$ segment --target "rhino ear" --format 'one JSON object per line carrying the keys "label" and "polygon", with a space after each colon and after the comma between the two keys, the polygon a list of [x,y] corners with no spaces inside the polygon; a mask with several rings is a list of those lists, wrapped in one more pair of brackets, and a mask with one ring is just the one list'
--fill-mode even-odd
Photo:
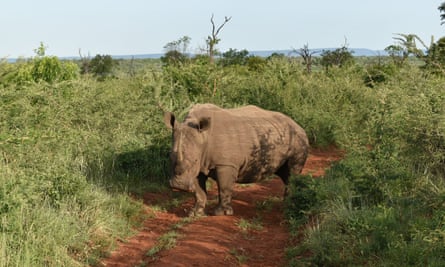
{"label": "rhino ear", "polygon": [[167,128],[172,129],[174,128],[176,122],[174,114],[173,114],[170,112],[165,112],[164,115],[164,122],[167,127]]}
{"label": "rhino ear", "polygon": [[203,132],[208,130],[210,128],[211,122],[211,121],[210,117],[203,117],[205,118],[201,118],[199,122],[199,129],[198,127],[199,132]]}

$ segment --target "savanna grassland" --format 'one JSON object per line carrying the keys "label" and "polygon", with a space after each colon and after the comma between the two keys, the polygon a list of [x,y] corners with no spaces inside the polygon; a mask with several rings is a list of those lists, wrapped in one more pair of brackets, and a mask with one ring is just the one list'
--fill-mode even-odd
{"label": "savanna grassland", "polygon": [[210,102],[227,108],[248,104],[282,112],[290,116],[305,128],[313,147],[335,145],[346,151],[344,159],[334,165],[323,178],[314,179],[308,175],[292,181],[292,191],[286,202],[286,214],[292,235],[303,234],[303,241],[287,249],[287,259],[290,266],[443,266],[445,261],[445,79],[440,70],[432,71],[408,60],[401,65],[388,58],[355,58],[346,64],[321,66],[314,59],[314,69],[309,73],[299,57],[275,56],[222,64],[210,64],[205,56],[167,64],[154,60],[126,60],[118,62],[107,75],[81,74],[83,62],[64,61],[41,54],[30,60],[0,64],[0,266],[79,266],[94,265],[113,248],[117,239],[127,237],[138,227],[145,216],[139,196],[146,191],[169,192],[167,185],[170,136],[162,121],[163,110],[173,111],[183,117],[193,103]]}

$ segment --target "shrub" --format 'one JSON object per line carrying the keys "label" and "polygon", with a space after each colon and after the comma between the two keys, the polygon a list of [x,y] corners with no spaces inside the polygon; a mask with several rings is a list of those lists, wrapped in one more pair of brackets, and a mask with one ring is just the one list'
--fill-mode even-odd
{"label": "shrub", "polygon": [[117,61],[113,60],[111,56],[109,55],[102,55],[98,54],[89,62],[88,69],[94,76],[103,81],[105,78],[113,76],[112,75],[114,66],[118,64]]}
{"label": "shrub", "polygon": [[[443,198],[445,190],[443,179],[444,145],[444,127],[442,119],[444,115],[444,98],[439,96],[443,86],[443,79],[426,75],[417,68],[405,66],[394,73],[390,79],[372,89],[374,93],[364,98],[353,94],[352,87],[345,86],[343,93],[335,91],[336,98],[342,97],[343,108],[353,107],[343,104],[365,101],[372,101],[358,105],[363,108],[350,110],[357,114],[367,110],[360,120],[350,120],[358,115],[348,116],[342,110],[338,113],[349,125],[350,132],[340,124],[335,124],[334,139],[339,140],[342,135],[349,136],[341,141],[348,148],[346,158],[333,166],[315,188],[317,203],[310,210],[317,225],[308,225],[305,233],[308,237],[301,246],[290,249],[293,260],[308,251],[312,254],[304,259],[304,264],[321,266],[369,265],[390,266],[394,265],[415,266],[441,266],[445,260],[443,256],[443,239],[436,236],[443,234]],[[350,126],[357,123],[362,129]],[[337,83],[341,81],[336,74]],[[347,95],[356,96],[350,99]]]}
{"label": "shrub", "polygon": [[217,93],[222,73],[222,69],[215,65],[201,60],[198,58],[195,64],[186,64],[177,66],[171,65],[165,66],[163,70],[166,79],[167,79],[175,86],[177,90],[181,89],[185,90],[190,97],[193,98],[213,96]]}
{"label": "shrub", "polygon": [[246,50],[237,51],[236,49],[229,49],[229,50],[223,53],[221,59],[218,60],[218,64],[219,64],[224,67],[226,66],[235,65],[246,65],[246,64],[248,60],[248,56],[249,52]]}
{"label": "shrub", "polygon": [[79,71],[78,67],[75,63],[71,62],[61,62],[57,57],[51,56],[47,56],[43,57],[37,57],[31,62],[32,66],[31,71],[31,76],[34,82],[44,81],[50,83],[56,81],[62,81],[71,80],[77,78]]}
{"label": "shrub", "polygon": [[334,50],[326,50],[321,53],[321,62],[320,60],[321,65],[325,67],[326,70],[333,66],[340,67],[351,65],[353,64],[354,60],[352,53],[346,46],[341,47],[343,48],[338,48]]}
{"label": "shrub", "polygon": [[186,63],[188,59],[188,57],[182,53],[176,50],[172,50],[165,53],[165,55],[161,57],[161,60],[164,65],[168,65],[179,66],[182,64]]}
{"label": "shrub", "polygon": [[8,73],[3,80],[4,83],[12,83],[21,84],[29,82],[37,82],[35,83],[44,82],[51,83],[76,79],[78,77],[79,71],[77,64],[68,61],[64,62],[60,61],[57,57],[50,57],[46,56],[32,59],[26,62],[18,62]]}
{"label": "shrub", "polygon": [[289,186],[289,190],[290,194],[285,199],[286,206],[285,210],[287,219],[292,222],[291,225],[296,226],[308,222],[309,218],[314,215],[315,207],[319,205],[316,192],[317,181],[310,176],[300,176],[296,177],[291,177]]}
{"label": "shrub", "polygon": [[371,66],[367,67],[366,72],[364,76],[364,81],[365,85],[371,88],[373,88],[377,85],[381,83],[383,83],[389,80],[395,73],[397,69],[397,67],[393,64],[377,63],[379,64],[372,64]]}

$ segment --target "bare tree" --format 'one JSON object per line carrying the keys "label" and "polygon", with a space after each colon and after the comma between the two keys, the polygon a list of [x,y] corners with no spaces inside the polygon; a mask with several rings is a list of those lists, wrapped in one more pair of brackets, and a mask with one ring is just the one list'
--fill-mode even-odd
{"label": "bare tree", "polygon": [[296,49],[293,49],[295,53],[299,54],[302,58],[303,60],[303,64],[305,65],[307,73],[311,73],[312,67],[312,59],[313,55],[319,53],[319,51],[311,51],[308,46],[308,44],[305,44],[303,48],[301,48],[297,51]]}
{"label": "bare tree", "polygon": [[208,36],[206,41],[207,45],[207,47],[210,63],[213,64],[214,62],[214,58],[216,51],[216,50],[215,46],[219,43],[220,39],[219,40],[218,35],[227,22],[229,22],[231,18],[226,16],[224,21],[220,26],[216,27],[214,20],[214,15],[212,14],[210,21],[211,21],[212,27],[212,31],[211,35]]}
{"label": "bare tree", "polygon": [[89,52],[88,55],[89,56],[83,56],[81,52],[81,50],[79,47],[79,54],[81,62],[81,74],[86,74],[90,73],[91,69],[90,71],[91,57]]}

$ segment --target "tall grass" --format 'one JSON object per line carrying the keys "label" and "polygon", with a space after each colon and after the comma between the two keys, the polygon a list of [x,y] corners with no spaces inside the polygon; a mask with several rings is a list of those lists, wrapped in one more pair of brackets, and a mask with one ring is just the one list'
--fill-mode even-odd
{"label": "tall grass", "polygon": [[[372,94],[366,97],[366,102],[359,105],[362,109],[350,110],[353,118],[362,118],[355,121],[341,112],[339,117],[350,126],[337,128],[335,138],[347,151],[347,157],[331,169],[324,178],[316,181],[316,185],[310,187],[316,201],[310,208],[303,207],[303,214],[311,214],[312,223],[307,226],[305,243],[292,249],[289,253],[292,265],[347,265],[392,266],[396,265],[413,266],[440,266],[445,263],[444,250],[444,181],[444,161],[445,149],[444,142],[445,119],[444,100],[442,96],[444,82],[443,78],[429,75],[412,66],[405,66],[386,83],[372,89]],[[301,218],[298,213],[290,211],[290,217],[297,227],[302,224],[292,218]],[[297,261],[298,255],[311,252],[309,257]],[[336,97],[343,96],[346,92]]]}
{"label": "tall grass", "polygon": [[166,171],[165,167],[167,147],[166,136],[158,126],[162,114],[155,105],[150,86],[151,80],[112,80],[101,83],[88,79],[51,84],[43,83],[22,85],[10,84],[0,90],[0,215],[1,221],[0,266],[75,266],[96,263],[102,255],[110,250],[118,236],[127,236],[140,221],[143,213],[141,203],[129,196],[129,192],[140,193],[147,189],[162,190]]}
{"label": "tall grass", "polygon": [[170,110],[182,118],[193,103],[210,102],[226,107],[252,104],[286,113],[306,129],[313,147],[334,144],[347,150],[346,158],[334,166],[323,179],[304,178],[292,181],[292,192],[287,201],[286,214],[294,233],[309,220],[303,244],[289,249],[290,265],[443,265],[445,197],[444,175],[445,149],[444,133],[445,121],[444,78],[429,75],[415,66],[408,65],[394,70],[370,89],[366,65],[355,65],[307,74],[298,59],[273,58],[264,61],[260,68],[250,69],[245,66],[212,66],[199,62],[161,68],[157,63],[138,61],[120,65],[120,72],[101,83],[87,76],[64,82],[15,83],[8,79],[19,65],[0,65],[0,266],[64,266],[95,265],[113,246],[115,239],[127,237],[142,218],[142,204],[133,197],[151,191],[167,191],[169,132],[162,123],[162,110]]}

